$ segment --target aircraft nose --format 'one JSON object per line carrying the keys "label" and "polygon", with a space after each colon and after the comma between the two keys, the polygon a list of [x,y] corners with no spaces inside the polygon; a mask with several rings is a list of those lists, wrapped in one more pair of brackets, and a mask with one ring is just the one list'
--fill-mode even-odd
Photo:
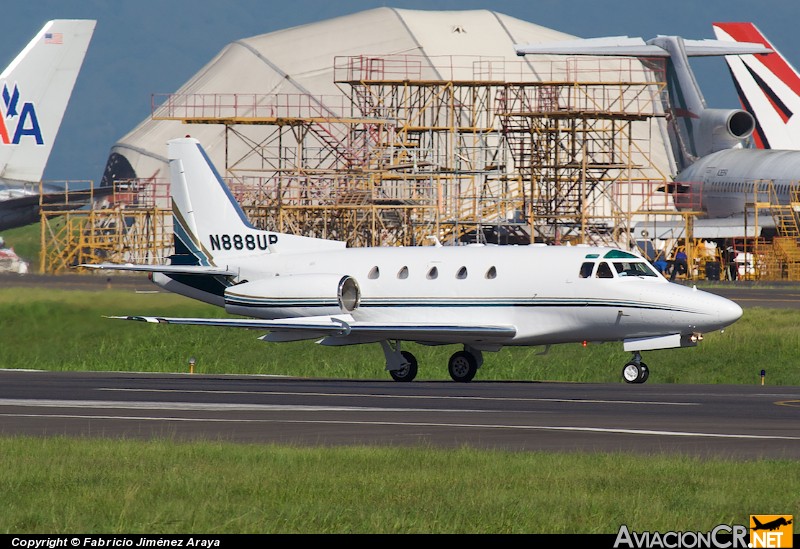
{"label": "aircraft nose", "polygon": [[743,309],[736,303],[732,301],[728,300],[726,305],[720,309],[720,321],[726,325],[731,324],[738,320],[743,314]]}
{"label": "aircraft nose", "polygon": [[736,303],[726,298],[714,295],[714,309],[716,312],[716,320],[720,328],[727,326],[737,321],[742,316],[743,312],[742,308]]}

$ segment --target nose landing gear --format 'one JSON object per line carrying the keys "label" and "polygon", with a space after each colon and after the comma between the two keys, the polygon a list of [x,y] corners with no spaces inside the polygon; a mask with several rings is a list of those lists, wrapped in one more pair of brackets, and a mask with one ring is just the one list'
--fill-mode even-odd
{"label": "nose landing gear", "polygon": [[642,362],[640,353],[637,350],[633,355],[632,359],[623,367],[622,374],[624,380],[628,383],[635,383],[640,384],[645,382],[649,376],[649,369],[646,364]]}

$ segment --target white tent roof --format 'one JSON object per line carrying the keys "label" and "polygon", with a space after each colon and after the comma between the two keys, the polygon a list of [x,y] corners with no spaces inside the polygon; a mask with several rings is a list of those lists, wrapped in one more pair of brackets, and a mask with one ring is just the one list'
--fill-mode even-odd
{"label": "white tent roof", "polygon": [[[342,56],[379,55],[418,55],[446,73],[446,68],[436,66],[450,56],[488,56],[511,60],[536,72],[535,60],[516,56],[514,44],[568,39],[573,36],[488,10],[454,11],[422,11],[382,7],[332,19],[238,40],[229,44],[175,93],[180,94],[217,94],[228,93],[265,95],[307,93],[314,96],[343,95],[334,82],[334,58]],[[189,126],[174,120],[154,120],[147,118],[112,147],[104,179],[167,178],[166,141],[189,134],[200,141],[218,167],[224,164],[224,127],[219,124],[197,124]],[[662,158],[654,160],[667,167],[666,147],[653,147]],[[123,156],[127,162],[113,162],[116,155]]]}

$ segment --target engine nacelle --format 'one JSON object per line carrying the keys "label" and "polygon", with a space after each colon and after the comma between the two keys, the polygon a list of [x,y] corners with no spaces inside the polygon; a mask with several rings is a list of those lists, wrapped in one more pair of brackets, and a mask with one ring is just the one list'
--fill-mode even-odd
{"label": "engine nacelle", "polygon": [[755,128],[755,120],[751,114],[746,111],[735,109],[728,110],[724,109],[706,109],[701,112],[699,127],[699,134],[696,146],[698,156],[702,157],[717,151],[729,149],[740,144],[752,134]]}
{"label": "engine nacelle", "polygon": [[347,275],[335,274],[300,274],[296,275],[276,276],[250,282],[245,282],[228,288],[225,292],[225,309],[227,313],[270,319],[297,316],[311,316],[350,313],[359,307],[361,295],[359,285],[355,279]]}

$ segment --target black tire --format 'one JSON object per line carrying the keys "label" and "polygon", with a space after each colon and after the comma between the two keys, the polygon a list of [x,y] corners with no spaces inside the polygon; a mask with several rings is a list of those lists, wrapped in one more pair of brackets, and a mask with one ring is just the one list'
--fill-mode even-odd
{"label": "black tire", "polygon": [[640,381],[637,383],[645,383],[649,377],[649,369],[645,363],[640,363],[639,367],[640,371]]}
{"label": "black tire", "polygon": [[638,364],[635,362],[629,362],[623,367],[622,372],[622,376],[624,380],[628,383],[640,383],[641,371]]}
{"label": "black tire", "polygon": [[460,382],[470,382],[476,374],[478,367],[475,357],[471,354],[465,351],[458,351],[451,356],[448,365],[448,370],[453,381]]}
{"label": "black tire", "polygon": [[407,351],[401,351],[401,355],[408,361],[408,365],[398,370],[394,370],[390,371],[390,375],[395,381],[402,382],[410,382],[414,380],[418,371],[418,364],[414,355]]}

